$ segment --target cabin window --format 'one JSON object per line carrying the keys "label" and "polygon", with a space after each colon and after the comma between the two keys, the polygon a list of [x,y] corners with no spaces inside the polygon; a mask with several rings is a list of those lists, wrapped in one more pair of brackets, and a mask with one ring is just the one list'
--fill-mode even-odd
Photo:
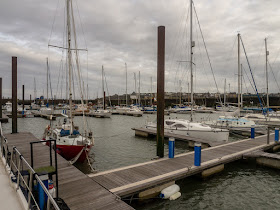
{"label": "cabin window", "polygon": [[176,127],[179,128],[187,128],[185,126],[181,124],[177,124]]}
{"label": "cabin window", "polygon": [[175,123],[172,121],[166,121],[167,126],[168,125],[171,125]]}

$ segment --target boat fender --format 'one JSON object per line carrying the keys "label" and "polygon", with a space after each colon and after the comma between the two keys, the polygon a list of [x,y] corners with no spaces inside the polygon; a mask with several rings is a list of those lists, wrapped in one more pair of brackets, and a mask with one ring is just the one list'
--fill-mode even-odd
{"label": "boat fender", "polygon": [[175,200],[179,198],[180,196],[181,198],[181,192],[176,192],[176,193],[170,196],[169,199],[170,200]]}
{"label": "boat fender", "polygon": [[161,191],[160,198],[167,199],[174,194],[180,191],[180,187],[178,185],[174,184],[175,185],[172,185],[166,188]]}

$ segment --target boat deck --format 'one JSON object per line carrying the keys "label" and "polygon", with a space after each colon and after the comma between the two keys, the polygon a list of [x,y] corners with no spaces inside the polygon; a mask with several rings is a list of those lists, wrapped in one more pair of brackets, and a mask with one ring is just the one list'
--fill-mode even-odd
{"label": "boat deck", "polygon": [[[73,166],[68,163],[65,159],[58,155],[57,157],[58,165],[59,197],[63,199],[70,209],[107,209],[105,210],[114,209],[134,209],[128,205],[124,202],[119,199],[114,193],[112,193],[93,180]],[[21,132],[23,133],[11,134],[3,134],[7,138],[9,150],[12,151],[12,147],[15,146],[19,150],[26,160],[30,163],[31,158],[30,147],[30,142],[38,140],[34,135],[28,132]],[[50,154],[49,153],[49,147],[42,144],[35,144],[33,149],[34,153],[34,169],[44,166],[48,166],[50,164],[49,161]]]}
{"label": "boat deck", "polygon": [[[184,135],[181,135],[168,132],[165,132],[164,134],[165,138],[169,138],[172,137],[176,139],[177,140],[188,142],[189,147],[194,147],[194,143],[197,142],[198,142],[202,143],[203,147],[209,147],[216,146],[226,143],[224,142],[214,141],[205,139],[201,139]],[[151,136],[156,136],[157,134],[156,130],[149,129],[145,128],[141,127],[143,128],[133,128],[131,129],[135,131],[135,135],[138,136],[146,137]]]}
{"label": "boat deck", "polygon": [[278,144],[274,142],[274,134],[270,134],[270,143],[267,145],[267,136],[260,136],[253,139],[247,139],[204,149],[202,150],[201,165],[200,167],[194,166],[194,152],[190,152],[178,155],[173,159],[165,158],[160,159],[112,170],[89,175],[92,179],[107,189],[121,197],[126,197],[150,188],[193,175],[201,173],[205,170],[219,165],[228,163],[242,158],[244,154]]}

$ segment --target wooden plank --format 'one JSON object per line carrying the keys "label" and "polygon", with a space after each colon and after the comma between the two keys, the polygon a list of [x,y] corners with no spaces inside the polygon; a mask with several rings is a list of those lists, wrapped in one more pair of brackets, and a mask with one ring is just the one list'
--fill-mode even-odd
{"label": "wooden plank", "polygon": [[[59,196],[64,200],[71,209],[113,209],[116,207],[115,209],[134,209],[122,201],[117,199],[117,196],[113,194],[93,180],[81,172],[76,168],[68,163],[65,159],[59,155],[57,156],[58,166],[59,192]],[[4,134],[8,140],[8,145],[9,151],[12,151],[12,147],[15,146],[19,150],[26,160],[30,163],[31,158],[30,151],[30,141],[38,141],[37,137],[36,139],[31,133],[24,132],[26,133],[8,134]],[[50,165],[49,154],[49,147],[39,143],[40,144],[34,144],[34,168],[38,167]],[[54,159],[54,151],[52,151],[53,161],[53,165],[55,164]]]}

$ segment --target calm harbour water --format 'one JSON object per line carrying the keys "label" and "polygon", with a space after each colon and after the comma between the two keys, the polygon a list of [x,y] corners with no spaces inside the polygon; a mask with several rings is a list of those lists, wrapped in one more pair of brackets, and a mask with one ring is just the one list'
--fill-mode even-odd
{"label": "calm harbour water", "polygon": [[[132,202],[132,206],[137,209],[280,209],[280,180],[279,171],[267,168],[259,167],[252,163],[237,162],[226,165],[223,172],[205,181],[192,177],[187,178],[178,182],[182,195],[179,199],[174,201],[154,199],[140,203],[136,201]],[[156,115],[145,115],[142,117],[134,117],[115,115],[108,119],[86,118],[88,126],[92,131],[95,137],[95,144],[91,152],[90,157],[93,166],[96,170],[101,171],[148,161],[156,156],[156,143],[155,138],[148,139],[139,137],[135,137],[134,132],[131,128],[144,126],[147,121],[152,121],[156,119]],[[41,118],[18,118],[18,131],[29,131],[39,138],[41,138],[45,127],[49,124],[49,121]],[[175,146],[175,154],[191,151],[184,142],[176,141]],[[217,114],[196,114],[195,119],[199,120],[210,116],[211,119],[217,118]],[[11,121],[6,124],[2,124],[4,132],[11,132]],[[76,166],[85,173],[89,172],[86,164]],[[82,126],[82,117],[75,117],[74,121],[76,125]],[[190,115],[177,115],[173,114],[169,117],[175,117],[188,119]],[[168,152],[167,140],[165,146],[165,151],[166,157]],[[63,121],[62,117],[53,122],[56,124],[59,120]],[[237,141],[234,137],[229,141]]]}

